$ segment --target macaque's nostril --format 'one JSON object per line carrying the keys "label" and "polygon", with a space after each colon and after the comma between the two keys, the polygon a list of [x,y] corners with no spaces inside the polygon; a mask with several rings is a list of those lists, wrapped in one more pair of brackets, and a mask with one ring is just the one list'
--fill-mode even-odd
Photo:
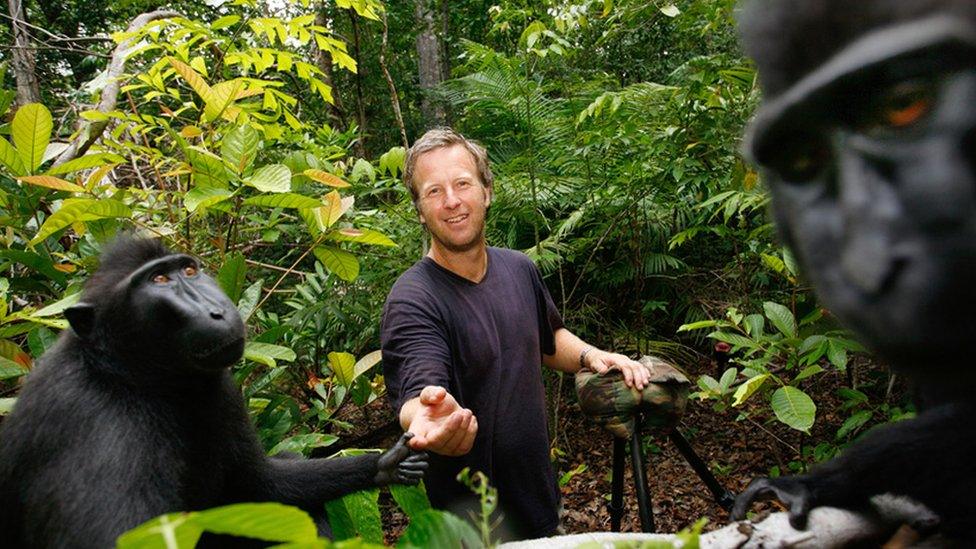
{"label": "macaque's nostril", "polygon": [[214,309],[209,312],[211,318],[215,320],[220,320],[224,318],[224,313],[222,309]]}

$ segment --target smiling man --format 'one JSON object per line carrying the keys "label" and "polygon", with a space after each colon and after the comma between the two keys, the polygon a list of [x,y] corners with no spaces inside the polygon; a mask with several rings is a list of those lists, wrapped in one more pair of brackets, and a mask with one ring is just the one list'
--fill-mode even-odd
{"label": "smiling man", "polygon": [[524,539],[552,535],[558,527],[559,493],[550,459],[541,365],[571,374],[583,367],[599,372],[620,369],[629,385],[642,389],[648,381],[647,371],[636,361],[589,346],[566,329],[535,265],[521,252],[487,246],[484,234],[486,216],[493,196],[493,179],[485,149],[447,127],[428,131],[409,149],[403,179],[411,194],[419,219],[432,237],[429,253],[397,279],[384,308],[381,338],[387,389],[403,428],[415,434],[410,445],[433,453],[426,483],[432,505],[460,512],[472,507],[472,493],[455,479],[464,466],[485,473],[499,492],[499,503],[504,516],[503,536]]}

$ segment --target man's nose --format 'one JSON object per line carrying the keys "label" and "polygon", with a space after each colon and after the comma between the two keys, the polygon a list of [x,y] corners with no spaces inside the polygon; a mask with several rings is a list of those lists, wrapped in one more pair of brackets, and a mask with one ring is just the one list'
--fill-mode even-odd
{"label": "man's nose", "polygon": [[444,200],[445,207],[453,209],[459,205],[461,201],[457,192],[452,188],[447,188]]}

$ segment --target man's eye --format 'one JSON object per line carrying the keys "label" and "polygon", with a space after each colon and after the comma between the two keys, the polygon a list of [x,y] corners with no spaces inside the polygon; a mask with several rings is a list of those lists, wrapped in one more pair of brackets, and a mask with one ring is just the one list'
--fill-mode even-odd
{"label": "man's eye", "polygon": [[153,283],[158,284],[164,284],[169,282],[170,278],[165,274],[157,274],[152,279]]}
{"label": "man's eye", "polygon": [[931,112],[934,101],[934,88],[933,83],[926,81],[913,81],[901,83],[893,87],[883,94],[873,112],[874,124],[881,127],[898,129],[907,127],[919,121]]}

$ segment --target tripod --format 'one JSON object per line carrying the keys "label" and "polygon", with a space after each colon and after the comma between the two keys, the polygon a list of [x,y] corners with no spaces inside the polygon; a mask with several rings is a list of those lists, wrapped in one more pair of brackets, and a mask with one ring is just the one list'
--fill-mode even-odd
{"label": "tripod", "polygon": [[[645,459],[641,448],[640,417],[634,423],[633,433],[630,438],[630,450],[642,532],[654,532],[655,529],[650,498],[647,487]],[[735,498],[734,494],[724,488],[717,480],[700,457],[695,452],[688,442],[676,429],[672,429],[668,437],[702,480],[713,496],[717,504],[727,511],[731,510]],[[611,531],[619,533],[624,510],[623,501],[623,488],[624,466],[627,439],[614,437],[613,464],[611,486],[611,500],[609,506],[611,521]]]}

